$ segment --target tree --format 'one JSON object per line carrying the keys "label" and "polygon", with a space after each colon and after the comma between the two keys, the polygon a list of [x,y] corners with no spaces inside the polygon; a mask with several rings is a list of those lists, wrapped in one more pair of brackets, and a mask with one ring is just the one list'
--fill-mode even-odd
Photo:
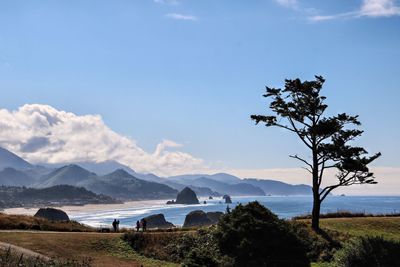
{"label": "tree", "polygon": [[[339,187],[357,184],[376,184],[375,178],[367,165],[379,157],[381,152],[369,157],[367,151],[363,148],[348,144],[364,132],[351,127],[361,125],[357,116],[351,116],[345,113],[330,117],[324,115],[327,108],[325,101],[326,97],[319,94],[325,81],[322,76],[315,76],[316,80],[303,82],[299,79],[291,80],[285,80],[285,88],[281,89],[266,87],[266,92],[263,96],[271,99],[270,108],[276,115],[275,116],[251,115],[251,119],[258,124],[262,122],[268,127],[279,127],[294,133],[311,152],[311,161],[296,155],[289,156],[304,163],[307,171],[311,174],[313,195],[312,224],[312,229],[319,230],[319,221],[321,204],[331,191]],[[337,169],[337,183],[326,186],[322,188],[321,184],[323,179],[324,171],[331,168]]]}
{"label": "tree", "polygon": [[221,217],[216,230],[215,237],[219,248],[222,253],[233,259],[233,266],[259,266],[284,267],[295,266],[299,267],[311,266],[307,255],[306,250],[301,241],[295,233],[289,223],[280,219],[269,210],[257,202],[251,202],[245,205],[238,204],[230,213]]}

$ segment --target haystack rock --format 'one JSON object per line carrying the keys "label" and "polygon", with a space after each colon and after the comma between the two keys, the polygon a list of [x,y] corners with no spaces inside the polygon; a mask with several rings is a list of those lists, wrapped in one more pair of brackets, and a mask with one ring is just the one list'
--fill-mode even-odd
{"label": "haystack rock", "polygon": [[143,218],[146,220],[147,224],[147,228],[171,228],[175,227],[173,224],[167,221],[166,220],[163,214],[154,214],[156,215],[151,215],[147,217]]}
{"label": "haystack rock", "polygon": [[54,221],[68,221],[70,220],[67,214],[63,211],[59,209],[51,208],[40,208],[36,213],[34,216],[34,217],[38,217],[43,218]]}
{"label": "haystack rock", "polygon": [[188,187],[185,187],[183,190],[178,193],[177,198],[175,202],[175,204],[188,204],[186,205],[193,204],[199,204],[199,201],[196,194],[193,190]]}

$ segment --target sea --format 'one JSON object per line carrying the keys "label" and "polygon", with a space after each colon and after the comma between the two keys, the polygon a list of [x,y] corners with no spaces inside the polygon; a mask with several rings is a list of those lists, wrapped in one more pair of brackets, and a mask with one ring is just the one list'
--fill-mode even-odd
{"label": "sea", "polygon": [[[238,204],[245,204],[252,201],[257,201],[269,209],[281,218],[289,219],[295,216],[310,214],[312,206],[312,196],[253,196],[239,197],[232,196],[232,204],[225,204],[221,198],[207,199],[209,198],[200,198],[201,204],[193,205],[166,205],[164,201],[159,201],[149,202],[145,205],[138,205],[127,206],[117,209],[109,209],[105,208],[101,210],[90,210],[74,214],[70,214],[70,218],[77,221],[94,227],[109,226],[114,219],[120,220],[120,227],[125,227],[130,228],[134,226],[137,220],[150,215],[162,213],[168,221],[177,226],[183,225],[186,215],[190,212],[196,210],[202,210],[206,212],[217,211],[226,212],[228,205],[231,210]],[[361,212],[375,214],[387,214],[400,212],[400,196],[329,196],[324,201],[321,208],[322,213],[342,211]]]}

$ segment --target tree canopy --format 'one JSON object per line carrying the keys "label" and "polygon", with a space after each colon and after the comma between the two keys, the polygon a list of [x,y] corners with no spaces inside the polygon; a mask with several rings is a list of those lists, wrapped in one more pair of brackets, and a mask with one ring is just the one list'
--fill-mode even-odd
{"label": "tree canopy", "polygon": [[[358,184],[376,184],[375,178],[367,165],[379,157],[381,152],[368,157],[368,152],[362,147],[354,146],[350,143],[364,132],[354,127],[361,126],[358,115],[354,116],[343,113],[332,116],[323,116],[328,106],[325,102],[326,98],[321,92],[325,79],[321,76],[315,76],[315,80],[302,82],[300,79],[286,80],[284,89],[266,87],[266,92],[263,96],[271,100],[269,108],[275,115],[250,115],[256,124],[263,123],[268,127],[279,127],[294,133],[311,152],[311,161],[297,155],[291,155],[291,157],[299,160],[305,164],[305,168],[312,176],[314,202],[313,211],[313,228],[319,228],[318,220],[321,202],[337,187]],[[325,169],[336,168],[337,183],[331,184],[321,188]]]}

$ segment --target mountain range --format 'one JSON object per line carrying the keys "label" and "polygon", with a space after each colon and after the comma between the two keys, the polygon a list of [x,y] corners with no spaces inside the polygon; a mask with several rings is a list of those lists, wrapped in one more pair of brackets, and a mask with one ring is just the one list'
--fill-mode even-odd
{"label": "mountain range", "polygon": [[59,164],[55,165],[45,164],[38,166],[30,163],[4,148],[0,148],[0,185],[15,186],[23,186],[37,188],[45,188],[60,185],[66,185],[82,187],[95,193],[107,195],[114,198],[122,200],[153,199],[168,199],[176,197],[178,191],[188,186],[200,196],[220,196],[225,194],[238,196],[291,195],[311,195],[311,187],[307,185],[293,185],[273,180],[253,179],[242,179],[226,173],[209,174],[194,174],[166,177],[159,177],[153,174],[139,174],[129,167],[115,161],[95,162],[81,162],[65,165]]}

